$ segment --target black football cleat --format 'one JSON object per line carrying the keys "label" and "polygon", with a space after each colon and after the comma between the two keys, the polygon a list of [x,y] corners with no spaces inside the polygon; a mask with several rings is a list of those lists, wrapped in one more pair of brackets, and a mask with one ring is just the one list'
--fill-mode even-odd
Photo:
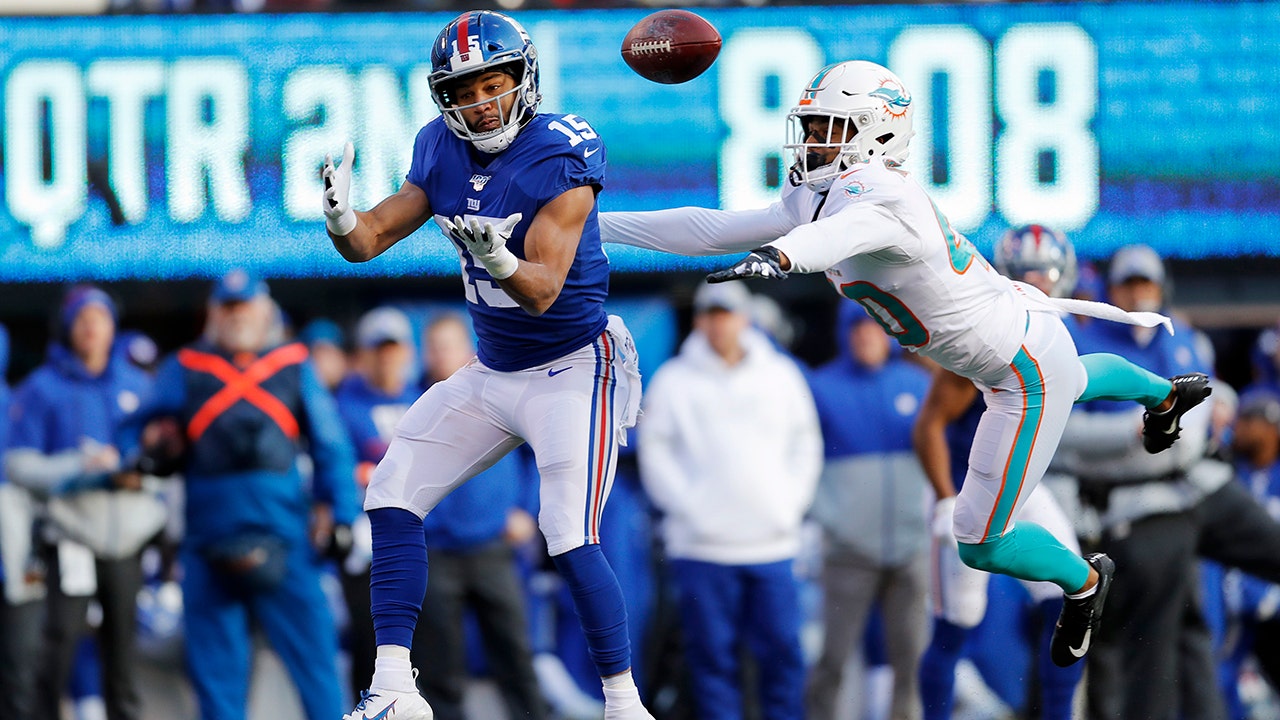
{"label": "black football cleat", "polygon": [[1202,373],[1191,373],[1171,378],[1175,399],[1172,408],[1160,414],[1149,410],[1144,413],[1142,435],[1143,447],[1148,453],[1155,454],[1171,447],[1178,438],[1180,433],[1179,421],[1181,416],[1200,403],[1211,394],[1208,375]]}
{"label": "black football cleat", "polygon": [[1099,575],[1095,593],[1080,599],[1066,598],[1051,640],[1050,653],[1052,661],[1060,667],[1067,667],[1079,661],[1089,650],[1093,634],[1099,629],[1103,607],[1115,570],[1114,562],[1105,554],[1095,553],[1084,557]]}

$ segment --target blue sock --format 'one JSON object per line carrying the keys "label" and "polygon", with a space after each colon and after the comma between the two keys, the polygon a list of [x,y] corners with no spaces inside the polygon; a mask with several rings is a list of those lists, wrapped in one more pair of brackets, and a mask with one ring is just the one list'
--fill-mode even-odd
{"label": "blue sock", "polygon": [[962,656],[969,629],[949,622],[941,618],[935,618],[931,642],[921,660],[919,673],[920,687],[924,711],[923,720],[951,720],[953,707],[956,666]]}
{"label": "blue sock", "polygon": [[415,514],[401,508],[382,508],[368,512],[372,534],[372,556],[370,587],[371,607],[377,645],[396,645],[411,649],[414,631],[426,592],[427,576],[427,557],[423,523]]}
{"label": "blue sock", "polygon": [[1134,400],[1149,408],[1157,407],[1167,398],[1172,389],[1172,381],[1161,377],[1117,355],[1106,353],[1093,353],[1079,357],[1086,370],[1088,378],[1086,389],[1077,402],[1086,402],[1097,399],[1120,400]]}
{"label": "blue sock", "polygon": [[589,654],[601,677],[618,674],[630,668],[631,664],[626,609],[620,586],[599,545],[592,543],[551,558],[569,589],[585,636]]}
{"label": "blue sock", "polygon": [[1039,603],[1038,608],[1041,615],[1041,639],[1038,657],[1041,690],[1040,707],[1040,720],[1072,720],[1072,704],[1077,686],[1081,679],[1085,663],[1080,662],[1064,668],[1052,662],[1049,651],[1050,643],[1055,626],[1063,605],[1061,597]]}

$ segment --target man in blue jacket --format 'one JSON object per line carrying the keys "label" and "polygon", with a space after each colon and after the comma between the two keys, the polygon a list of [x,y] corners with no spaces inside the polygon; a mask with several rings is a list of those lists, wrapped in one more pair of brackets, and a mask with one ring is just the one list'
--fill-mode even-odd
{"label": "man in blue jacket", "polygon": [[839,357],[817,369],[810,377],[825,444],[825,463],[811,514],[824,529],[825,551],[822,574],[825,627],[822,651],[810,674],[807,695],[809,720],[830,720],[837,716],[837,697],[850,653],[860,649],[872,607],[878,603],[883,613],[887,649],[893,672],[892,718],[920,718],[918,667],[927,643],[928,537],[925,509],[927,480],[911,448],[911,427],[929,385],[929,373],[918,364],[905,360],[885,332],[858,304],[846,303],[840,306],[838,321]]}
{"label": "man in blue jacket", "polygon": [[[181,547],[187,662],[203,720],[245,720],[254,624],[262,630],[293,679],[309,720],[332,720],[342,715],[342,696],[336,668],[337,639],[334,622],[319,583],[322,555],[351,523],[355,512],[353,449],[339,419],[334,401],[317,377],[302,343],[267,346],[275,309],[265,283],[242,270],[232,270],[215,285],[209,306],[209,329],[205,338],[166,358],[158,372],[155,402],[142,413],[142,417],[176,416],[187,444],[183,470],[186,486],[186,534]],[[315,468],[309,489],[297,466],[302,452],[310,454]]]}
{"label": "man in blue jacket", "polygon": [[[117,320],[117,307],[108,294],[96,287],[85,285],[72,288],[61,301],[55,325],[57,333],[46,360],[18,387],[10,414],[12,432],[5,456],[7,479],[53,505],[56,499],[65,507],[77,506],[86,496],[83,491],[115,488],[117,497],[82,518],[85,524],[106,523],[126,530],[135,520],[126,508],[142,498],[137,477],[114,475],[120,468],[120,454],[115,441],[117,432],[151,394],[151,378],[113,352]],[[26,661],[38,664],[38,706],[57,708],[69,678],[78,642],[87,629],[86,614],[91,599],[96,598],[104,611],[99,637],[103,655],[104,693],[109,715],[113,720],[130,720],[142,717],[134,676],[135,598],[143,580],[139,556],[143,537],[120,553],[82,544],[74,526],[53,522],[41,548],[49,572],[42,654]]]}

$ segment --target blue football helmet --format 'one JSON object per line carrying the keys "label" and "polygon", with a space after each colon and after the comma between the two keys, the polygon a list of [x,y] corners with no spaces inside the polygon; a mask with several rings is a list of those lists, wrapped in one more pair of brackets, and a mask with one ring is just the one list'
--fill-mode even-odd
{"label": "blue football helmet", "polygon": [[[1075,289],[1078,275],[1078,266],[1073,246],[1061,232],[1038,224],[1032,224],[1009,229],[996,244],[994,262],[996,269],[1009,278],[1037,285],[1048,294],[1055,297],[1069,297]],[[1033,273],[1038,273],[1044,282],[1040,283],[1029,277]]]}
{"label": "blue football helmet", "polygon": [[[496,153],[506,149],[522,128],[535,114],[541,98],[536,51],[527,32],[518,22],[503,14],[491,11],[471,11],[458,16],[439,33],[432,47],[429,83],[433,98],[450,130],[458,137],[474,144],[476,148],[486,153]],[[458,106],[450,94],[460,80],[491,70],[498,70],[509,74],[517,81],[514,89],[488,102],[497,102],[502,113],[502,98],[515,93],[515,100],[508,117],[505,112],[497,129],[476,133],[467,125],[462,112],[475,105]]]}

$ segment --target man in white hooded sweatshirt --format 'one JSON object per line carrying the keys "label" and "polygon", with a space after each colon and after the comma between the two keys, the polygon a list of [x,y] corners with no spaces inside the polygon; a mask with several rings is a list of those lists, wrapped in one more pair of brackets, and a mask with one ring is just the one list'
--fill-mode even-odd
{"label": "man in white hooded sweatshirt", "polygon": [[701,286],[694,299],[694,329],[676,356],[657,370],[646,392],[639,432],[638,454],[642,481],[654,504],[666,514],[663,528],[667,554],[677,589],[688,664],[699,717],[742,718],[742,704],[737,650],[744,642],[766,672],[759,674],[759,700],[763,716],[775,720],[803,720],[804,666],[799,637],[801,616],[792,564],[800,548],[800,524],[814,497],[822,462],[821,432],[813,398],[798,365],[749,324],[750,292],[736,284]]}

